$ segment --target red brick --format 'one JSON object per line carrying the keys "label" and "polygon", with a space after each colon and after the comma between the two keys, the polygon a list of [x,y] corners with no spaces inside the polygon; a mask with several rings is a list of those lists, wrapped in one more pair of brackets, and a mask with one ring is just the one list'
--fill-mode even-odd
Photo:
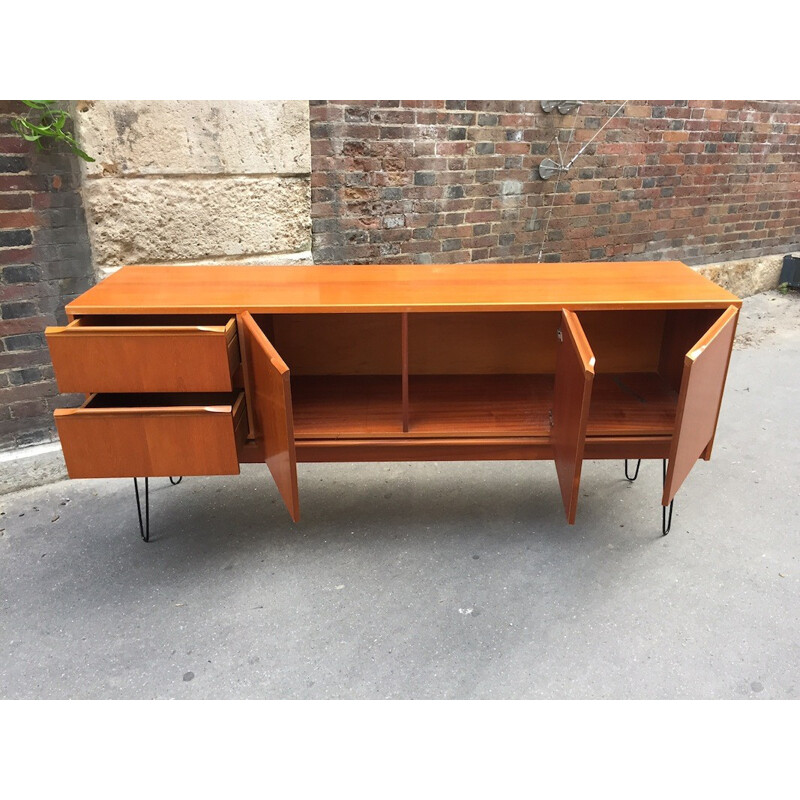
{"label": "red brick", "polygon": [[15,134],[14,136],[0,136],[0,154],[4,154],[17,155],[29,153],[31,149],[31,144]]}
{"label": "red brick", "polygon": [[464,141],[457,141],[453,142],[438,142],[436,146],[436,150],[439,155],[444,156],[463,155],[472,149],[471,143]]}
{"label": "red brick", "polygon": [[25,263],[32,260],[33,254],[33,247],[21,247],[19,248],[4,248],[0,249],[0,266],[15,264]]}
{"label": "red brick", "polygon": [[39,175],[9,174],[0,176],[0,192],[31,191],[46,191],[48,188],[46,178]]}
{"label": "red brick", "polygon": [[30,208],[31,204],[31,195],[22,193],[8,193],[4,194],[0,194],[0,211],[23,209]]}
{"label": "red brick", "polygon": [[43,331],[42,319],[38,317],[28,317],[19,319],[5,320],[0,321],[0,331],[4,337],[23,333],[33,333]]}
{"label": "red brick", "polygon": [[0,230],[21,229],[36,227],[39,223],[39,216],[35,212],[29,211],[10,211],[8,212],[0,212]]}
{"label": "red brick", "polygon": [[530,153],[530,145],[523,142],[498,142],[495,147],[495,152],[499,154],[503,154],[507,155],[512,154],[526,154]]}

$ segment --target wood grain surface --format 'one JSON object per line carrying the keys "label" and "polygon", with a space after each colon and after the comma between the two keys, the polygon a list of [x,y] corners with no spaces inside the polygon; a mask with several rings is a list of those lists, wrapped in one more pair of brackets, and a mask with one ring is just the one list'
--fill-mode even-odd
{"label": "wood grain surface", "polygon": [[[550,437],[549,415],[554,403],[554,375],[471,375],[411,376],[409,382],[409,430],[403,427],[402,383],[399,376],[291,376],[295,438],[353,438],[378,437],[439,438],[489,437],[522,435]],[[674,430],[677,395],[657,373],[623,373],[611,375],[595,375],[586,428],[587,437],[670,436]]]}
{"label": "wood grain surface", "polygon": [[561,336],[557,354],[552,415],[553,422],[551,434],[553,453],[567,519],[570,524],[574,523],[576,514],[580,479],[594,375],[595,358],[577,317],[573,312],[564,309],[562,313]]}
{"label": "wood grain surface", "polygon": [[[297,440],[297,458],[299,462],[372,462],[412,461],[553,460],[552,442],[549,437],[518,437],[507,437],[386,439],[377,438],[363,439],[319,439]],[[584,457],[588,459],[662,459],[667,457],[670,445],[670,437],[596,437],[587,438]],[[239,451],[243,462],[256,462],[264,460],[256,447],[251,447],[246,451]]]}
{"label": "wood grain surface", "polygon": [[118,477],[142,477],[238,474],[237,437],[244,437],[244,396],[236,395],[93,395],[78,409],[56,409],[55,420],[69,476],[75,478]]}
{"label": "wood grain surface", "polygon": [[739,310],[730,306],[686,355],[682,382],[677,405],[675,432],[670,451],[668,469],[661,503],[666,506],[674,497],[683,482],[712,439],[717,423]]}
{"label": "wood grain surface", "polygon": [[125,266],[67,305],[68,314],[214,313],[335,312],[529,310],[654,309],[728,306],[741,303],[736,297],[679,262],[594,262],[590,263],[522,264],[393,265],[223,266]]}
{"label": "wood grain surface", "polygon": [[403,435],[402,381],[400,375],[348,376],[291,376],[294,431],[296,439],[329,437],[340,438],[374,436]]}
{"label": "wood grain surface", "polygon": [[252,316],[245,312],[241,317],[245,332],[246,356],[252,384],[252,397],[256,439],[263,442],[266,463],[289,512],[295,522],[299,520],[299,502],[289,369]]}
{"label": "wood grain surface", "polygon": [[[68,326],[46,330],[61,391],[95,393],[81,409],[56,411],[56,421],[72,477],[237,473],[239,460],[265,460],[294,521],[300,517],[296,461],[553,458],[568,521],[575,519],[583,458],[671,458],[662,502],[668,503],[698,458],[709,453],[718,416],[740,300],[678,262],[613,263],[307,266],[126,266],[67,305]],[[246,398],[230,390],[243,385]],[[555,338],[560,323],[563,343]]]}
{"label": "wood grain surface", "polygon": [[290,368],[293,377],[300,375],[338,375],[376,374],[399,375],[401,371],[401,314],[275,314],[272,318],[273,329],[269,339]]}
{"label": "wood grain surface", "polygon": [[45,331],[58,386],[61,392],[218,392],[232,390],[231,376],[239,364],[239,352],[235,321],[231,319],[224,325],[166,325],[132,326],[116,324],[99,326],[81,318],[64,327],[48,327]]}

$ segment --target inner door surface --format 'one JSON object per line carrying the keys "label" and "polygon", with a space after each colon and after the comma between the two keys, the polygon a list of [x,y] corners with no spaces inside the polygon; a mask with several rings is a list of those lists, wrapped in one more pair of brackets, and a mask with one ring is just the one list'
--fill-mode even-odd
{"label": "inner door surface", "polygon": [[717,320],[685,356],[676,416],[675,429],[670,451],[668,468],[662,500],[663,505],[669,504],[693,467],[713,438],[719,413],[739,311],[732,305]]}
{"label": "inner door surface", "polygon": [[245,346],[251,393],[251,400],[256,438],[263,441],[265,460],[293,521],[299,521],[299,502],[289,369],[250,313],[246,312],[241,315],[245,336]]}
{"label": "inner door surface", "polygon": [[575,523],[580,477],[594,374],[595,358],[577,316],[571,311],[563,310],[560,331],[560,341],[557,348],[551,438],[553,453],[567,519],[570,524]]}

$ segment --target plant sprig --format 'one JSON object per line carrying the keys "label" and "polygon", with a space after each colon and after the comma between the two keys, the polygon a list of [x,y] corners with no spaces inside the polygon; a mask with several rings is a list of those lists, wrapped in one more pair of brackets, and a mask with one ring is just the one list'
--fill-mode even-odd
{"label": "plant sprig", "polygon": [[43,139],[52,139],[63,142],[69,146],[73,153],[88,162],[96,161],[81,149],[72,135],[64,129],[65,123],[72,117],[67,111],[53,107],[55,101],[49,100],[32,101],[27,99],[22,101],[30,110],[28,114],[34,111],[42,111],[38,125],[29,120],[27,116],[15,116],[11,121],[12,128],[25,140],[36,144],[39,149],[44,149]]}

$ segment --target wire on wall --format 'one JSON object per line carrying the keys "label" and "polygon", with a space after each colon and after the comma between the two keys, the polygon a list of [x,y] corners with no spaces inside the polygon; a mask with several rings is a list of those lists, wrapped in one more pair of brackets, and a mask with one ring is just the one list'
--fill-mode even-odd
{"label": "wire on wall", "polygon": [[541,263],[544,249],[547,239],[551,217],[560,182],[562,175],[567,173],[579,158],[612,120],[623,110],[629,101],[625,100],[597,131],[580,149],[570,161],[566,160],[569,147],[573,140],[579,109],[583,101],[542,101],[542,109],[547,113],[557,108],[560,114],[568,113],[572,110],[576,111],[569,137],[562,155],[559,138],[560,130],[554,138],[559,152],[559,162],[547,158],[542,161],[539,167],[539,175],[543,180],[547,180],[556,175],[556,182],[553,190],[552,197],[545,222],[545,226],[537,263]]}

